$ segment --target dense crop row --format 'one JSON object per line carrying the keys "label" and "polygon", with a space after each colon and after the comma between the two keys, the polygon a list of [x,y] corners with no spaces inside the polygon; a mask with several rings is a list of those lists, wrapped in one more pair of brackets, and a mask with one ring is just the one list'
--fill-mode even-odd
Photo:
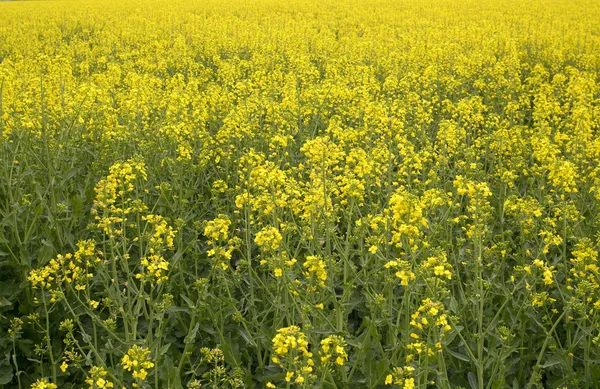
{"label": "dense crop row", "polygon": [[7,388],[380,388],[593,388],[600,380],[600,206],[600,2],[589,0],[478,0],[336,1],[330,0],[172,1],[93,0],[0,3],[0,383]]}

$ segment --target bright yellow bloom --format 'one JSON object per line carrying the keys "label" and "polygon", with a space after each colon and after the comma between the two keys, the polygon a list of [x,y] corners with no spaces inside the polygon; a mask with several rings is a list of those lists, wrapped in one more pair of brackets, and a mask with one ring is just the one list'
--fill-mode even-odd
{"label": "bright yellow bloom", "polygon": [[31,385],[31,389],[57,389],[57,385],[50,382],[47,379],[43,378],[44,379],[39,379],[34,383]]}
{"label": "bright yellow bloom", "polygon": [[145,348],[135,345],[129,349],[126,355],[123,356],[121,363],[126,371],[132,371],[132,374],[135,379],[145,380],[148,374],[147,368],[148,369],[154,368],[154,364],[150,358],[150,350]]}
{"label": "bright yellow bloom", "polygon": [[86,378],[85,382],[89,385],[89,389],[98,389],[113,388],[114,384],[110,381],[105,378],[108,374],[108,373],[104,367],[97,366],[93,366],[90,370]]}
{"label": "bright yellow bloom", "polygon": [[385,381],[385,385],[389,385],[392,384],[393,380],[393,378],[392,374],[388,374],[386,377]]}
{"label": "bright yellow bloom", "polygon": [[265,227],[260,231],[256,234],[255,241],[260,248],[264,251],[272,251],[278,249],[282,241],[282,236],[276,228],[272,227]]}

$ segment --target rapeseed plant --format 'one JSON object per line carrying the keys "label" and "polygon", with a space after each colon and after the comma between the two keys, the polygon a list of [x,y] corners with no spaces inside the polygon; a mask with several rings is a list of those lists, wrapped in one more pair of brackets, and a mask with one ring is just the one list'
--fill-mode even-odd
{"label": "rapeseed plant", "polygon": [[383,384],[404,388],[503,387],[591,388],[599,381],[598,202],[600,195],[599,3],[591,0],[498,0],[367,2],[253,0],[245,1],[150,0],[145,8],[131,1],[95,0],[84,2],[0,2],[0,329],[0,386],[46,388],[59,386],[100,387],[374,387]]}

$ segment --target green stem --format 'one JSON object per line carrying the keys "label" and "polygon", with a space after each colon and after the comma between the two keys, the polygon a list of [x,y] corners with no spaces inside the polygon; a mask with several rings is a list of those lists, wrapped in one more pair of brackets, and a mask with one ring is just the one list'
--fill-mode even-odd
{"label": "green stem", "polygon": [[560,322],[568,312],[566,309],[559,317],[555,322],[550,330],[547,334],[541,349],[538,356],[536,363],[533,369],[531,377],[526,388],[526,389],[530,389],[532,387],[535,375],[539,369],[541,361],[548,343],[552,337],[551,334],[553,333]]}
{"label": "green stem", "polygon": [[246,257],[248,264],[249,271],[248,273],[248,277],[250,293],[250,306],[253,306],[255,301],[254,296],[254,287],[252,263],[251,259],[252,255],[251,253],[252,249],[252,245],[250,233],[249,213],[247,205],[244,207],[245,217],[245,229]]}
{"label": "green stem", "polygon": [[14,337],[12,341],[13,351],[12,360],[14,365],[19,388],[20,389],[22,388],[22,386],[20,378],[20,373],[16,356],[17,356],[16,349],[16,343]]}
{"label": "green stem", "polygon": [[54,358],[53,350],[51,342],[50,333],[50,326],[49,313],[47,308],[46,297],[44,292],[42,290],[42,299],[44,308],[46,325],[45,330],[46,345],[47,345],[50,361],[52,368],[52,374],[53,382],[56,383],[57,381],[57,367]]}

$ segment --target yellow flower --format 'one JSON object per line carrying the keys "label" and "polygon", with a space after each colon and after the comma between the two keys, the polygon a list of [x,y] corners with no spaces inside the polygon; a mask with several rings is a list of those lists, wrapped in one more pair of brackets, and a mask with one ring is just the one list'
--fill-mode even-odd
{"label": "yellow flower", "polygon": [[400,279],[400,285],[404,286],[408,286],[409,282],[415,280],[416,277],[414,273],[411,269],[411,265],[407,262],[403,260],[393,260],[387,262],[383,267],[390,269],[396,269],[395,276]]}
{"label": "yellow flower", "polygon": [[64,373],[68,368],[68,363],[67,365],[66,361],[63,361],[63,362],[60,366],[61,371]]}
{"label": "yellow flower", "polygon": [[110,381],[108,381],[105,377],[109,374],[104,367],[97,366],[93,366],[90,370],[87,377],[85,381],[89,386],[90,389],[104,389],[113,388],[114,384]]}
{"label": "yellow flower", "polygon": [[323,287],[325,286],[324,282],[327,278],[326,264],[323,259],[318,256],[307,256],[303,266],[308,270],[304,273],[307,278],[317,281],[319,285]]}
{"label": "yellow flower", "polygon": [[[385,384],[387,385],[394,384],[399,385],[403,389],[409,388],[414,389],[414,379],[412,376],[415,369],[410,366],[406,366],[403,368],[394,367],[391,374],[386,375]],[[408,355],[411,357],[413,355]]]}
{"label": "yellow flower", "polygon": [[328,363],[328,361],[333,360],[337,365],[342,366],[348,359],[348,355],[345,349],[346,345],[345,340],[341,336],[335,335],[330,335],[321,341],[321,351],[320,351],[322,363]]}
{"label": "yellow flower", "polygon": [[299,327],[294,326],[278,329],[276,335],[272,341],[275,353],[279,355],[285,355],[291,350],[297,350],[305,356],[309,357],[308,344],[305,333],[301,332]]}
{"label": "yellow flower", "polygon": [[132,371],[132,376],[137,379],[145,380],[148,374],[147,369],[154,367],[154,363],[150,360],[150,350],[145,348],[135,345],[129,349],[126,355],[123,356],[121,363],[126,371]]}
{"label": "yellow flower", "polygon": [[386,377],[385,381],[385,385],[389,385],[392,384],[393,380],[393,378],[392,374],[388,374]]}
{"label": "yellow flower", "polygon": [[57,389],[57,385],[49,382],[47,379],[43,378],[44,379],[39,379],[34,383],[31,385],[31,389]]}
{"label": "yellow flower", "polygon": [[224,241],[229,235],[229,230],[231,222],[227,216],[220,213],[216,218],[208,222],[207,223],[204,230],[204,235],[209,238],[215,241]]}
{"label": "yellow flower", "polygon": [[264,251],[273,251],[279,248],[281,242],[283,238],[279,231],[273,227],[265,227],[260,231],[256,234],[255,241],[260,248]]}
{"label": "yellow flower", "polygon": [[287,372],[285,378],[285,380],[286,382],[290,382],[293,377],[295,373],[293,372]]}

